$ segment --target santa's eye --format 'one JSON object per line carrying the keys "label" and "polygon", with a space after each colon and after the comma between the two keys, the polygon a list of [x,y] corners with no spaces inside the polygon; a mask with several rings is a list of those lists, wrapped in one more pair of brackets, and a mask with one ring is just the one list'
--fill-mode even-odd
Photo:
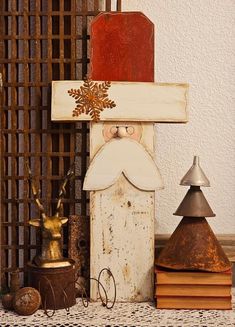
{"label": "santa's eye", "polygon": [[127,132],[130,136],[131,135],[134,133],[134,127],[132,126],[128,126],[127,128]]}
{"label": "santa's eye", "polygon": [[118,129],[118,127],[116,126],[112,126],[110,130],[111,134],[115,135],[117,133]]}

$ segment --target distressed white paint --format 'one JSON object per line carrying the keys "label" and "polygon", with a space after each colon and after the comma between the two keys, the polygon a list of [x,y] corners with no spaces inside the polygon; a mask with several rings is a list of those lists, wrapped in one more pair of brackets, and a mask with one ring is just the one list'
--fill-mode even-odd
{"label": "distressed white paint", "polygon": [[[115,137],[103,145],[92,161],[86,174],[83,187],[84,190],[103,190],[115,184],[122,174],[136,187],[142,190],[152,191],[163,188],[163,181],[159,171],[153,159],[146,149],[139,142],[127,137],[119,138],[121,137]],[[126,133],[126,127],[119,127],[118,131],[124,134]]]}
{"label": "distressed white paint", "polygon": [[[114,185],[104,190],[90,193],[91,237],[91,276],[97,276],[102,268],[107,267],[111,270],[117,283],[117,301],[145,301],[153,299],[154,271],[153,272],[154,260],[154,192],[146,191],[142,191],[133,186],[122,174]],[[104,136],[105,125],[109,123],[92,123],[90,131],[91,135],[90,153],[92,158],[105,143]],[[152,154],[154,150],[153,138],[154,134],[154,124],[139,124],[141,132],[140,143]],[[102,280],[110,298],[113,294],[112,280],[108,276]],[[97,300],[97,284],[91,281],[91,299]],[[115,126],[121,124],[117,122]]]}
{"label": "distressed white paint", "polygon": [[[167,122],[187,122],[188,118],[187,109],[187,96],[188,84],[146,83],[124,82],[112,82],[110,89],[108,90],[109,98],[116,103],[116,107],[111,109],[104,109],[100,116],[100,121],[114,121]],[[83,85],[83,81],[52,81],[52,110],[51,117],[53,121],[85,121],[83,120],[91,121],[91,116],[82,113],[79,117],[73,117],[72,112],[76,106],[74,98],[68,94],[68,90],[73,89],[78,89]]]}

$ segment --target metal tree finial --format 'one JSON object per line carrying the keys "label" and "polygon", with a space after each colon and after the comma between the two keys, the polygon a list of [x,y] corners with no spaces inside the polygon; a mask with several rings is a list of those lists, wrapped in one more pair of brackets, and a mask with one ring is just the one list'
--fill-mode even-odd
{"label": "metal tree finial", "polygon": [[202,169],[199,163],[199,156],[194,156],[193,163],[193,164],[191,167],[181,180],[180,185],[195,186],[204,186],[209,187],[210,185],[210,183],[208,179]]}

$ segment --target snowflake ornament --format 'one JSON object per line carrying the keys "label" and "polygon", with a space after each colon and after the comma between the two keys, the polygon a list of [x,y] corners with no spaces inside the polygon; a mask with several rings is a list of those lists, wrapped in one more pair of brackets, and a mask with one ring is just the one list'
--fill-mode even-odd
{"label": "snowflake ornament", "polygon": [[106,81],[101,83],[94,82],[88,78],[84,80],[84,84],[78,89],[72,89],[68,90],[69,95],[75,99],[76,106],[73,112],[73,116],[78,116],[82,114],[86,114],[91,116],[92,120],[96,122],[100,120],[100,114],[104,109],[108,108],[112,108],[116,106],[115,102],[108,98],[108,90],[111,86],[111,82]]}

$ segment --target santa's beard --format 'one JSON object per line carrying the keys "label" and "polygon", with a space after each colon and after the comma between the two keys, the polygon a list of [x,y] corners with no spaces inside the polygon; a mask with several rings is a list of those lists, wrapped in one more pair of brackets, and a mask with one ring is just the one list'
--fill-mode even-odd
{"label": "santa's beard", "polygon": [[127,179],[136,187],[142,190],[151,191],[163,188],[163,181],[158,168],[155,163],[152,157],[148,152],[141,144],[134,140],[126,137],[121,138],[115,138],[104,144],[94,157],[86,174],[83,187],[84,190],[102,190],[107,188],[114,184],[119,178],[121,174],[124,174]]}

